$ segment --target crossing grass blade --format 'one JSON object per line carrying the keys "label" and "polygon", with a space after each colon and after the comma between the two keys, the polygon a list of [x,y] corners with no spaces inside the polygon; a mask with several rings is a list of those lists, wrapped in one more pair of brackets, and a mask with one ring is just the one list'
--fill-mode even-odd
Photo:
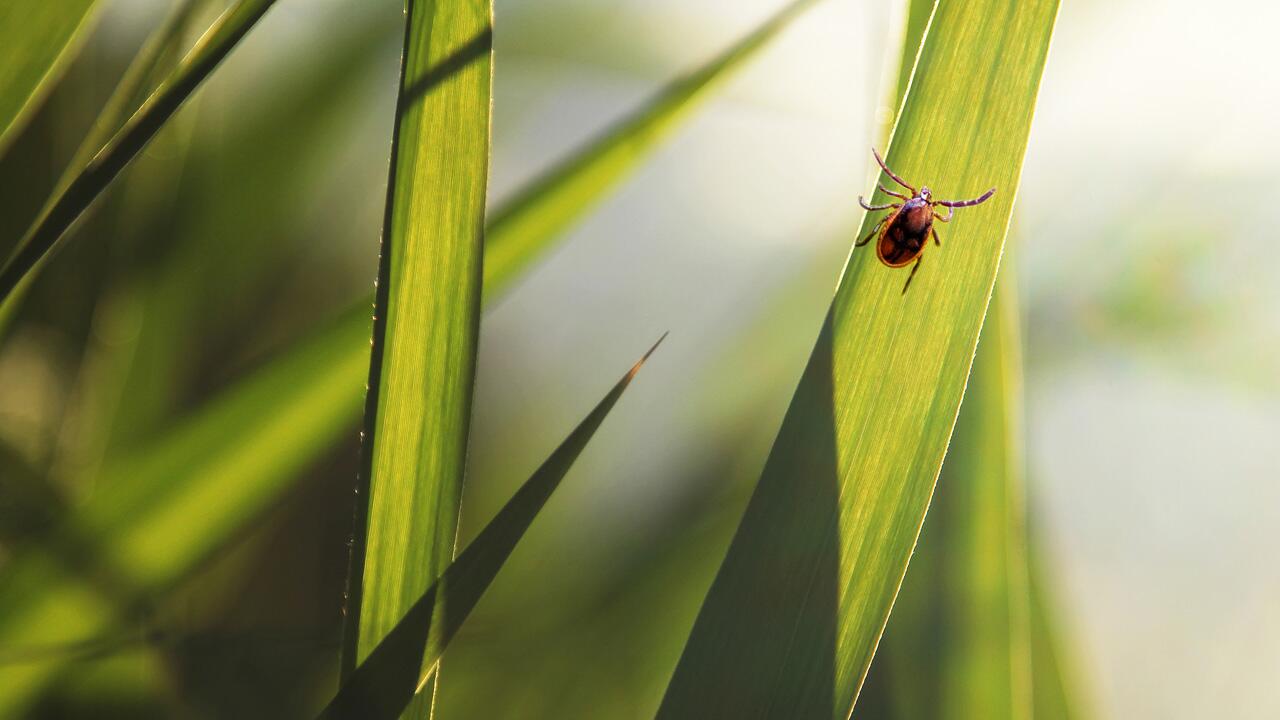
{"label": "crossing grass blade", "polygon": [[[400,91],[397,107],[383,244],[379,270],[360,476],[357,483],[357,502],[342,663],[344,676],[370,653],[453,559],[465,464],[479,324],[485,204],[489,156],[492,12],[490,3],[442,3],[421,1],[409,3]],[[429,692],[413,702],[409,717],[430,716]],[[476,56],[446,75],[437,70],[466,55]]]}
{"label": "crossing grass blade", "polygon": [[1014,283],[1004,267],[989,310],[950,447],[917,548],[873,664],[856,716],[896,718],[925,717],[964,720],[1032,717],[1032,668],[1022,449],[1019,335]]}
{"label": "crossing grass blade", "polygon": [[5,152],[30,115],[31,111],[56,80],[72,55],[77,41],[84,35],[96,5],[96,0],[7,0],[0,4],[0,156]]}
{"label": "crossing grass blade", "polygon": [[644,363],[662,342],[662,338],[631,368],[515,494],[496,516],[411,606],[402,617],[352,673],[320,717],[332,720],[343,718],[395,720],[433,672],[446,647],[498,573],[508,557]]}
{"label": "crossing grass blade", "polygon": [[20,243],[14,255],[0,270],[0,304],[8,299],[49,254],[65,233],[116,177],[150,141],[169,119],[273,5],[276,0],[241,0],[223,15],[188,54],[172,75],[162,82],[125,125],[49,203]]}
{"label": "crossing grass blade", "polygon": [[547,250],[556,238],[637,167],[662,139],[709,94],[739,69],[794,19],[818,0],[794,0],[777,14],[710,62],[675,80],[641,108],[525,186],[492,215],[487,236],[484,291],[486,299],[495,298]]}
{"label": "crossing grass blade", "polygon": [[[820,335],[758,485],[677,666],[659,714],[666,718],[750,715],[845,718],[851,712],[911,556],[951,434],[996,273],[1017,188],[1038,89],[1057,11],[1057,0],[980,0],[940,4],[931,21],[889,150],[888,162],[899,174],[949,196],[973,196],[994,185],[1001,189],[991,201],[960,214],[943,228],[943,248],[926,248],[927,260],[906,297],[902,292],[905,272],[887,270],[866,247],[852,254]],[[879,218],[867,217],[859,237]]]}

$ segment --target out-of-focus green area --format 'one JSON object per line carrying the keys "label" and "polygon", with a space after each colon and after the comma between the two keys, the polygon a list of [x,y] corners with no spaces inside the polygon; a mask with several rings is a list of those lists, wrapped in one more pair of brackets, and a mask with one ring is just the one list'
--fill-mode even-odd
{"label": "out-of-focus green area", "polygon": [[[1280,19],[1264,2],[1245,10],[1129,1],[1064,3],[1033,132],[1015,219],[1026,342],[1029,518],[1045,541],[1041,566],[1080,690],[1105,717],[1271,717],[1278,712],[1279,587],[1259,555],[1276,542],[1280,266],[1270,261],[1266,209],[1279,194],[1280,146],[1267,124],[1280,108],[1280,92],[1240,71],[1272,62],[1266,31]],[[638,391],[616,410],[450,648],[436,705],[442,718],[644,718],[655,710],[817,334],[859,216],[854,199],[870,182],[868,145],[891,110],[874,102],[893,93],[903,12],[896,4],[823,0],[724,88],[484,317],[461,545],[475,534],[608,386],[643,341],[672,330]],[[366,297],[377,266],[403,15],[400,0],[283,0],[124,176],[41,275],[0,340],[0,576],[13,569],[60,515],[101,498],[165,432]],[[138,574],[177,563],[161,532],[147,536],[143,563],[120,562],[80,579],[69,618],[111,612],[110,631],[71,648],[75,657],[39,695],[38,712],[59,715],[298,717],[314,711],[333,689],[359,432],[353,422],[232,545],[195,553],[195,572]],[[754,29],[780,7],[775,1],[498,0],[490,207],[687,70]],[[160,0],[113,0],[52,93],[0,157],[0,255],[7,256],[51,190],[133,54],[169,9]],[[74,624],[25,626],[22,645],[0,642],[0,684],[54,652]],[[55,546],[18,580],[40,584],[44,567],[70,573],[89,547]],[[162,526],[178,534],[197,524],[179,517]],[[227,432],[253,407],[227,410]],[[945,246],[927,271],[947,272]],[[116,524],[149,507],[144,496]]]}

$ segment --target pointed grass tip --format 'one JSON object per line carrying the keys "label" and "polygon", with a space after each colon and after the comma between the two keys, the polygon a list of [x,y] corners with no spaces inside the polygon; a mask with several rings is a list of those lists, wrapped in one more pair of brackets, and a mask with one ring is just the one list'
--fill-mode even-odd
{"label": "pointed grass tip", "polygon": [[669,331],[663,333],[651,347],[632,367],[625,377],[625,381],[629,383],[633,379],[640,369],[666,338],[669,334]]}

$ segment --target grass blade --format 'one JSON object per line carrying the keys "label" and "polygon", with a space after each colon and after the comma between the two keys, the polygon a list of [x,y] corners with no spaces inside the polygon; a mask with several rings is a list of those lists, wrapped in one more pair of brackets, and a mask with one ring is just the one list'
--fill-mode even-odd
{"label": "grass blade", "polygon": [[515,494],[496,516],[415,602],[348,679],[320,717],[335,720],[342,718],[395,720],[406,707],[437,664],[445,648],[498,573],[516,545],[639,370],[661,342],[662,338],[632,367]]}
{"label": "grass blade", "polygon": [[750,34],[706,64],[671,83],[643,107],[521,189],[512,199],[494,212],[487,232],[484,283],[485,299],[497,297],[549,247],[553,240],[643,161],[646,155],[705,97],[741,67],[815,0],[795,0]]}
{"label": "grass blade", "polygon": [[97,0],[7,0],[0,4],[0,154],[4,153],[26,121],[31,111],[55,81],[71,56],[77,39],[83,37]]}
{"label": "grass blade", "polygon": [[1021,383],[1018,320],[1009,268],[1002,268],[950,447],[920,540],[863,691],[872,717],[977,719],[1024,718],[1031,717],[1032,680],[1021,423]]}
{"label": "grass blade", "polygon": [[21,242],[15,254],[0,271],[0,303],[4,302],[51,251],[69,228],[155,135],[199,86],[271,7],[276,0],[241,0],[220,18],[184,59],[174,74],[163,82],[115,136],[89,162],[46,207]]}
{"label": "grass blade", "polygon": [[[466,455],[479,320],[491,98],[491,4],[452,4],[423,1],[409,3],[384,235],[377,291],[361,471],[357,486],[357,502],[342,664],[345,675],[369,654],[453,559]],[[479,39],[486,51],[442,79],[435,70]],[[429,696],[409,712],[412,718],[429,715]]]}
{"label": "grass blade", "polygon": [[1033,533],[1030,545],[1030,594],[1031,602],[1030,623],[1033,675],[1032,691],[1033,699],[1033,717],[1037,720],[1075,720],[1093,717],[1091,694],[1081,681],[1075,655],[1070,650],[1058,610],[1053,602],[1055,589],[1047,576],[1043,548],[1039,547]]}
{"label": "grass blade", "polygon": [[951,433],[996,272],[1016,191],[1038,88],[1057,11],[1057,1],[977,0],[940,5],[929,27],[894,135],[888,161],[899,173],[949,195],[1000,187],[999,195],[946,225],[942,252],[930,247],[929,259],[907,298],[902,296],[903,274],[885,269],[866,250],[852,254],[821,333],[749,506],[699,615],[659,713],[667,719],[727,714],[848,717],[886,622],[920,528]]}

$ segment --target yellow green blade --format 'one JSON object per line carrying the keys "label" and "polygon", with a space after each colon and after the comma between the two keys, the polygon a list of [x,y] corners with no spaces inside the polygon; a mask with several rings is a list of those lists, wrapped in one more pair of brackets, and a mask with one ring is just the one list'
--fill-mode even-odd
{"label": "yellow green blade", "polygon": [[[371,652],[453,559],[464,472],[478,334],[491,101],[491,6],[487,3],[450,3],[422,0],[410,2],[388,191],[388,203],[377,292],[361,472],[357,485],[356,521],[342,665],[347,673]],[[435,69],[466,48],[482,46],[481,56],[442,78]],[[409,717],[428,717],[430,697],[424,697],[409,710]]]}
{"label": "yellow green blade", "polygon": [[[749,506],[703,606],[664,699],[660,716],[670,718],[725,716],[847,717],[853,706],[910,558],[954,424],[1001,254],[1058,4],[1055,0],[978,0],[940,4],[928,29],[887,158],[897,173],[951,198],[974,197],[993,185],[1001,189],[987,204],[959,211],[954,221],[941,227],[943,247],[924,250],[926,262],[905,297],[902,290],[908,271],[882,267],[868,247],[854,250],[816,345]],[[868,216],[859,238],[879,219]]]}
{"label": "yellow green blade", "polygon": [[53,83],[71,55],[76,40],[83,35],[97,0],[5,0],[0,6],[0,154],[4,153],[38,101]]}
{"label": "yellow green blade", "polygon": [[919,542],[873,664],[855,717],[907,718],[922,717],[959,720],[1031,718],[1032,674],[1021,421],[1021,382],[1018,322],[1009,268],[1003,268],[981,338],[952,441]]}
{"label": "yellow green blade", "polygon": [[351,674],[320,717],[331,719],[373,720],[397,718],[425,681],[423,673],[432,673],[443,652],[559,484],[649,356],[661,344],[661,339],[628,371],[517,492],[480,533],[411,606],[362,663]]}

